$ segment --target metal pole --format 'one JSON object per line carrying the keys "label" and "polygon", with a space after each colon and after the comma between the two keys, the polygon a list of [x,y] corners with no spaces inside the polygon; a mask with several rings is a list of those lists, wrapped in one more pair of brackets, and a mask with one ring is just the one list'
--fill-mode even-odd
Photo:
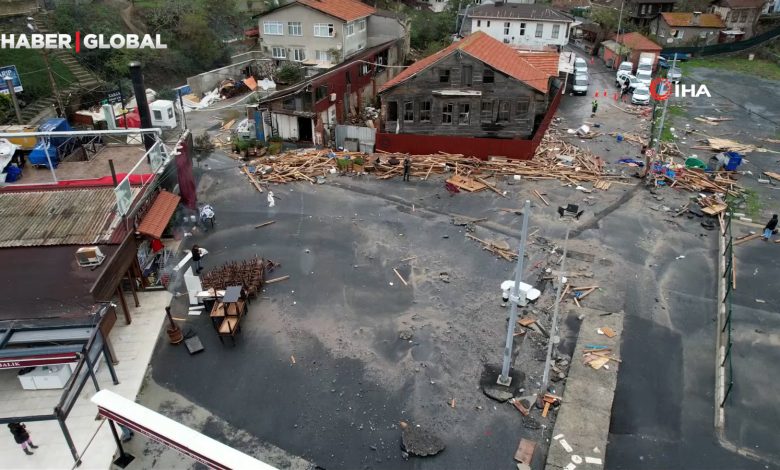
{"label": "metal pole", "polygon": [[80,466],[81,460],[70,433],[65,422],[65,420],[61,415],[61,410],[58,409],[54,411],[57,415],[57,420],[60,426],[67,443],[75,462],[76,466]]}
{"label": "metal pole", "polygon": [[[665,118],[668,106],[671,96],[670,94],[665,100],[660,122],[658,129],[657,137],[652,144],[652,148],[656,151],[656,156],[658,153],[658,149],[660,146],[660,142],[662,135],[664,127]],[[676,66],[676,54],[674,54],[674,57],[670,71]]]}
{"label": "metal pole", "polygon": [[47,49],[43,47],[42,51],[53,93],[57,102],[59,108],[59,112],[58,117],[60,113],[63,118],[66,113],[65,109],[62,102],[58,87],[55,80],[50,63]]}
{"label": "metal pole", "polygon": [[6,78],[5,83],[9,92],[9,96],[14,108],[17,120],[20,125],[24,125],[23,124],[21,113],[16,95],[14,88],[13,79],[11,78]]}
{"label": "metal pole", "polygon": [[563,251],[559,281],[556,294],[556,300],[554,306],[554,310],[553,317],[549,334],[548,347],[544,371],[542,381],[540,387],[540,395],[542,395],[547,388],[548,385],[554,339],[556,335],[559,313],[559,309],[562,293],[562,288],[567,252],[568,241],[570,232],[570,225],[567,225]]}
{"label": "metal pole", "polygon": [[530,200],[526,200],[523,209],[523,219],[521,240],[518,252],[518,258],[515,273],[515,281],[513,289],[510,293],[510,300],[511,304],[510,313],[501,374],[498,378],[497,383],[506,386],[510,385],[512,379],[509,375],[515,327],[517,320],[517,311],[518,303],[522,302],[523,307],[527,304],[525,295],[520,296],[520,283],[522,279],[524,259],[528,228],[528,223],[530,216]]}
{"label": "metal pole", "polygon": [[118,81],[118,86],[120,94],[120,99],[122,110],[122,114],[124,118],[124,129],[128,129],[127,117],[125,112],[126,108],[126,106],[122,87],[121,82],[121,80]]}
{"label": "metal pole", "polygon": [[54,183],[58,183],[58,179],[57,179],[56,175],[49,152],[50,144],[51,140],[44,138],[44,151],[47,161],[49,168],[51,172]]}
{"label": "metal pole", "polygon": [[[617,42],[618,56],[621,56],[622,52],[621,43],[620,41],[621,37],[621,32],[622,18],[624,3],[625,0],[621,0],[621,6],[619,16],[619,20],[617,32]],[[613,68],[615,64],[613,62]],[[622,61],[622,56],[621,58],[621,63]]]}
{"label": "metal pole", "polygon": [[182,113],[182,117],[183,129],[186,130],[187,128],[186,114],[185,112],[181,90],[179,88],[178,93],[178,94],[180,106]]}

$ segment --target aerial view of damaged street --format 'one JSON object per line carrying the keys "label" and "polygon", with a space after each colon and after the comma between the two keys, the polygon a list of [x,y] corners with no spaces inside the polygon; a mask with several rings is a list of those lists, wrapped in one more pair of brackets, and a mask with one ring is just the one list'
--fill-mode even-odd
{"label": "aerial view of damaged street", "polygon": [[287,2],[142,0],[46,1],[0,1],[0,121],[0,291],[4,304],[0,312],[0,469],[106,469],[541,470],[780,469],[780,374],[780,290],[780,202],[780,3],[749,0],[670,2],[507,2],[292,0]]}

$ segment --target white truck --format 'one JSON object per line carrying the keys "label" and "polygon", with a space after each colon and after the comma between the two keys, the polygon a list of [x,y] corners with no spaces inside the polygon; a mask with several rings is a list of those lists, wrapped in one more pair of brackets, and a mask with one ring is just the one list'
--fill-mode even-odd
{"label": "white truck", "polygon": [[637,72],[641,70],[649,70],[651,73],[654,69],[656,64],[657,58],[657,54],[653,53],[644,52],[640,54],[637,68]]}

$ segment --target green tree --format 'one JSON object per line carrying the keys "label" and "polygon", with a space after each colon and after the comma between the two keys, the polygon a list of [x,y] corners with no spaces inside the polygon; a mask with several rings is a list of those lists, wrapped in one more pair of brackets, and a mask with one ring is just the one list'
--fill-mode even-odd
{"label": "green tree", "polygon": [[222,65],[221,61],[226,60],[228,53],[221,41],[210,27],[204,13],[198,12],[193,12],[183,16],[181,21],[176,30],[176,42],[181,45],[187,44],[190,56],[196,64],[204,70],[207,70],[216,66]]}

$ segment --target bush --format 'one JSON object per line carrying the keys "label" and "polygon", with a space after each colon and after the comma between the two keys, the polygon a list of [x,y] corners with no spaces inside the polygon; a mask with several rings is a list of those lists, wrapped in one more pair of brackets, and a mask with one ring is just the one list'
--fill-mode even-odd
{"label": "bush", "polygon": [[291,64],[286,64],[281,67],[277,74],[277,80],[284,84],[293,84],[299,82],[303,77],[303,70],[299,67],[295,65]]}

